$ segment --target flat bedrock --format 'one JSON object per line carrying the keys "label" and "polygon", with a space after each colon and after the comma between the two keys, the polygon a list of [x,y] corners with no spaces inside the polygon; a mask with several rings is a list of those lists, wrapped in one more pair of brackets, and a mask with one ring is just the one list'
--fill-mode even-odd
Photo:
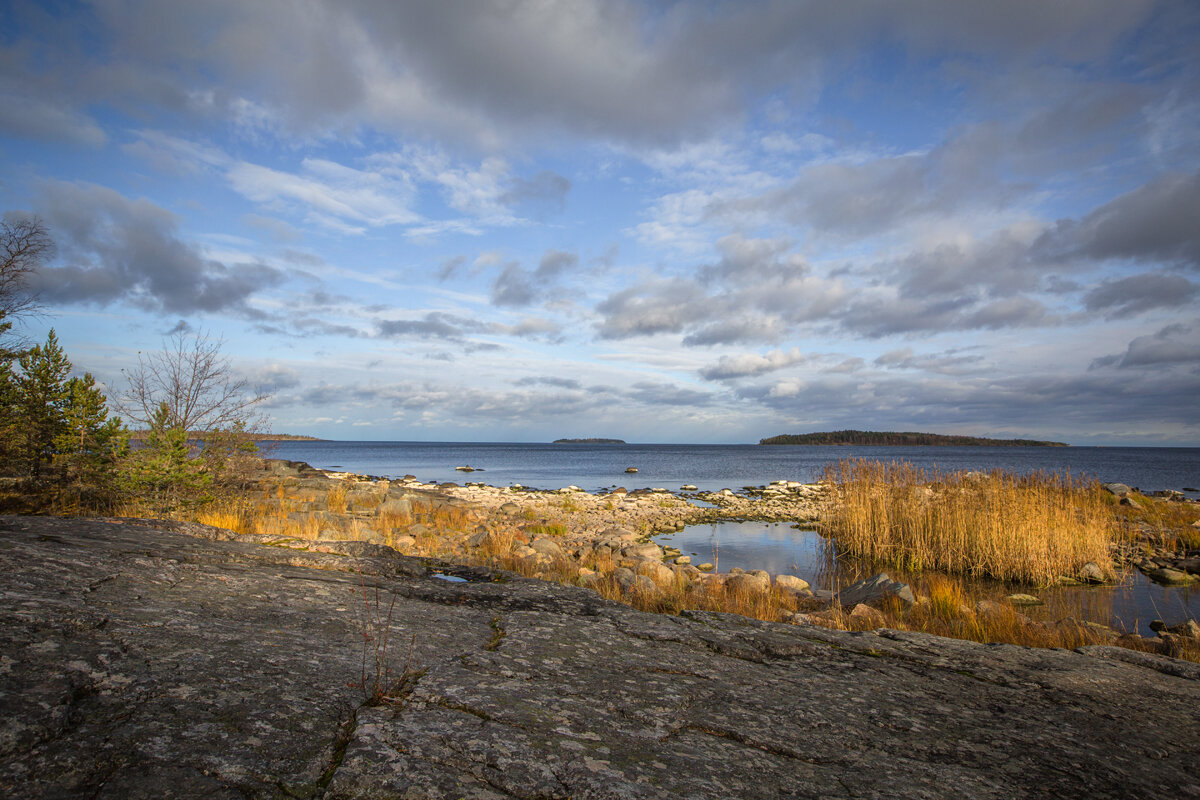
{"label": "flat bedrock", "polygon": [[[642,798],[647,797],[1200,797],[1200,666],[1103,646],[1072,652],[977,644],[909,632],[848,633],[707,613],[671,617],[637,612],[580,589],[400,556],[390,549],[362,543],[281,541],[192,525],[0,516],[0,795],[30,797]],[[377,635],[390,618],[388,657],[397,674],[408,666],[411,680],[394,702],[363,702],[364,586]],[[437,570],[469,580],[453,583],[431,574]]]}

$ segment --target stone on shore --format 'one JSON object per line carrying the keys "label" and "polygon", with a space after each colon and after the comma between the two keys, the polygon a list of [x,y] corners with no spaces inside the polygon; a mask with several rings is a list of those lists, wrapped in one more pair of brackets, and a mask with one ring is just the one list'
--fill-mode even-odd
{"label": "stone on shore", "polygon": [[775,584],[780,587],[795,592],[804,592],[810,590],[810,584],[806,581],[798,577],[787,574],[780,574],[775,577]]}
{"label": "stone on shore", "polygon": [[844,607],[853,607],[860,604],[869,605],[880,602],[887,597],[895,597],[906,605],[912,605],[915,601],[911,588],[906,584],[892,580],[887,573],[880,573],[872,577],[852,584],[841,590],[838,594],[838,601]]}

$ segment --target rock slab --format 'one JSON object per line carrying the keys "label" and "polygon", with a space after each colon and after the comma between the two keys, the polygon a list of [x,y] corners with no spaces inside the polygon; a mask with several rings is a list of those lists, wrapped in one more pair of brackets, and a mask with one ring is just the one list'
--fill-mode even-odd
{"label": "rock slab", "polygon": [[[1200,669],[1197,665],[1105,647],[1073,652],[981,645],[906,632],[848,633],[699,612],[674,617],[639,613],[588,591],[400,556],[388,548],[353,542],[311,542],[240,536],[200,525],[146,525],[138,521],[0,517],[0,795],[25,797],[642,798],[1200,796]],[[384,702],[366,699],[361,683],[374,684],[374,646],[387,630],[391,672]]]}

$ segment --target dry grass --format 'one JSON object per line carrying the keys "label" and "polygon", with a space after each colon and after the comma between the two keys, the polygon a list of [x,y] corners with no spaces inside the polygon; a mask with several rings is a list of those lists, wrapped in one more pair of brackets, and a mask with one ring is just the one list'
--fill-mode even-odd
{"label": "dry grass", "polygon": [[[930,575],[923,579],[916,589],[920,602],[905,609],[898,601],[881,604],[882,622],[851,618],[847,612],[839,609],[812,614],[810,618],[817,624],[841,630],[867,630],[880,627],[921,632],[984,643],[1006,643],[1032,647],[1072,649],[1089,645],[1112,644],[1141,651],[1157,652],[1153,644],[1132,638],[1117,638],[1117,634],[1103,626],[1082,621],[1084,609],[1076,609],[1077,615],[1046,622],[1032,620],[1001,595],[970,602],[970,593],[963,582],[940,575]],[[1171,656],[1200,663],[1200,644],[1181,638]],[[1067,610],[1059,609],[1055,616]]]}
{"label": "dry grass", "polygon": [[933,570],[1048,585],[1062,575],[1075,575],[1086,562],[1094,562],[1105,572],[1113,572],[1109,546],[1118,534],[1111,508],[1099,486],[1056,474],[1038,473],[1023,476],[999,470],[986,473],[943,473],[915,468],[910,465],[852,460],[828,468],[825,478],[833,490],[828,493],[821,524],[844,553],[914,571]]}
{"label": "dry grass", "polygon": [[333,486],[328,490],[325,500],[328,511],[335,513],[345,513],[347,507],[346,498],[349,488],[348,481],[336,481]]}
{"label": "dry grass", "polygon": [[541,535],[557,537],[565,536],[567,531],[567,526],[563,523],[544,523],[527,526],[525,530],[529,535]]}
{"label": "dry grass", "polygon": [[1200,529],[1193,526],[1200,517],[1200,505],[1194,503],[1173,501],[1164,498],[1148,497],[1136,493],[1130,496],[1131,506],[1121,505],[1116,497],[1111,495],[1107,498],[1107,502],[1121,523],[1128,528],[1143,527],[1163,545],[1175,549],[1200,549]]}

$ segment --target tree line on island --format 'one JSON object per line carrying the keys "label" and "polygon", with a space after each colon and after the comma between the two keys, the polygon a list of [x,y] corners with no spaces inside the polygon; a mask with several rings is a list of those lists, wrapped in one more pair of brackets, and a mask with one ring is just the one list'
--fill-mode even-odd
{"label": "tree line on island", "polygon": [[842,430],[838,431],[778,435],[760,440],[759,445],[847,445],[870,446],[1013,446],[1064,447],[1070,445],[1060,442],[1022,439],[1000,439],[915,432]]}

